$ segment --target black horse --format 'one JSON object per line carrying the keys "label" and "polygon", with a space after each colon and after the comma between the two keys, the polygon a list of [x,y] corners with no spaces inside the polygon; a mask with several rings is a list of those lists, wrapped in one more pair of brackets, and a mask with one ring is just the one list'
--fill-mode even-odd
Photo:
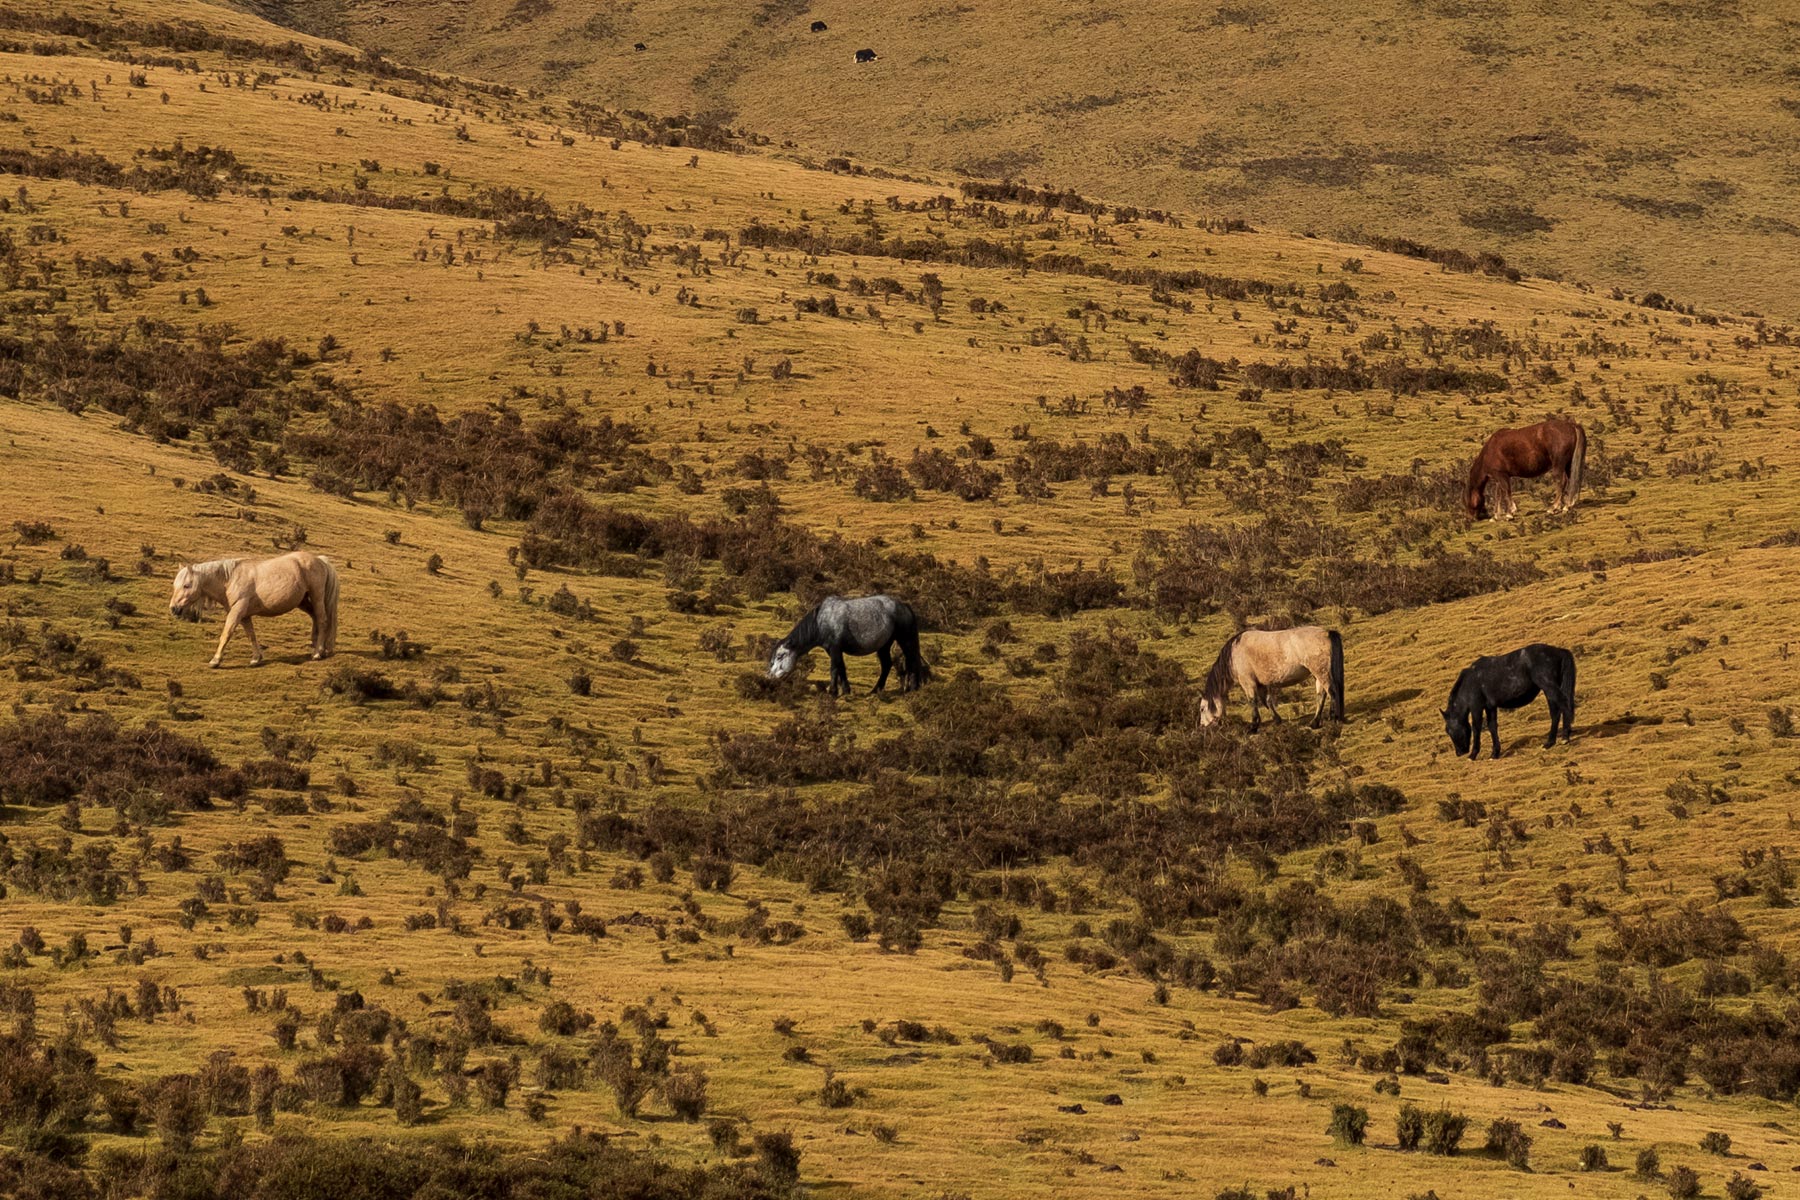
{"label": "black horse", "polygon": [[843,659],[845,653],[857,655],[877,654],[882,672],[872,691],[883,692],[892,666],[891,648],[897,641],[903,654],[902,691],[910,691],[924,685],[930,674],[919,647],[919,621],[912,609],[903,602],[885,594],[851,599],[830,596],[805,615],[775,648],[766,673],[777,680],[789,674],[802,656],[815,647],[825,647],[831,662],[830,693],[849,695],[851,690]]}
{"label": "black horse", "polygon": [[1546,750],[1555,744],[1559,722],[1565,744],[1570,738],[1575,711],[1576,668],[1573,654],[1567,649],[1536,642],[1506,655],[1480,657],[1459,675],[1451,691],[1447,709],[1442,710],[1446,730],[1458,754],[1467,753],[1472,759],[1479,758],[1481,725],[1485,719],[1495,759],[1501,755],[1497,724],[1498,709],[1519,709],[1543,693],[1550,709],[1551,727],[1545,742]]}

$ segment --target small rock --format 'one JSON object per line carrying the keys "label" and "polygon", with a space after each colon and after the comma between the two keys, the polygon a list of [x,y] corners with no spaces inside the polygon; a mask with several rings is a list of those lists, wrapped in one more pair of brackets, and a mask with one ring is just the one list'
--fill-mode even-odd
{"label": "small rock", "polygon": [[1121,1106],[1124,1100],[1116,1093],[1103,1097],[1102,1104],[1108,1106]]}
{"label": "small rock", "polygon": [[[1334,1167],[1337,1165],[1333,1159],[1326,1157],[1321,1157],[1315,1160],[1315,1165],[1326,1167]],[[1795,1169],[1800,1170],[1800,1168]]]}
{"label": "small rock", "polygon": [[1086,1110],[1079,1102],[1074,1104],[1058,1105],[1058,1112],[1080,1115],[1085,1114]]}
{"label": "small rock", "polygon": [[1560,1130],[1566,1129],[1566,1125],[1558,1119],[1551,1117],[1540,1122],[1541,1127]]}

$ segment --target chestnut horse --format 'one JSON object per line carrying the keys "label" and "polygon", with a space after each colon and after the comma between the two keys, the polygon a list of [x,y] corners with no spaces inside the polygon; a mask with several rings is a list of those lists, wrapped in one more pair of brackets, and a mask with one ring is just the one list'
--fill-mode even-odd
{"label": "chestnut horse", "polygon": [[327,658],[335,648],[338,620],[339,580],[335,568],[327,560],[304,550],[265,559],[223,559],[182,566],[174,577],[170,606],[172,616],[197,621],[202,607],[218,607],[226,610],[223,632],[209,666],[219,668],[227,644],[240,623],[252,642],[252,665],[260,665],[264,656],[253,625],[253,617],[281,615],[297,608],[312,617],[312,659]]}
{"label": "chestnut horse", "polygon": [[1485,492],[1490,481],[1496,486],[1497,503],[1493,518],[1516,516],[1517,506],[1512,496],[1511,478],[1533,478],[1551,474],[1556,490],[1550,509],[1552,513],[1574,508],[1582,482],[1587,442],[1584,427],[1574,422],[1553,418],[1531,426],[1517,429],[1501,429],[1489,437],[1470,468],[1465,503],[1468,514],[1473,520],[1489,515]]}

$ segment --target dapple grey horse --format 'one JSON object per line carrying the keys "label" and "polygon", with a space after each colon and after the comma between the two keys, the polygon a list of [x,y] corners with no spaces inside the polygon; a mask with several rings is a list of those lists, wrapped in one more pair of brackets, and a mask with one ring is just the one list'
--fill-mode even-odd
{"label": "dapple grey horse", "polygon": [[883,691],[892,666],[891,647],[898,641],[904,660],[901,676],[903,692],[924,685],[930,674],[919,647],[919,621],[913,610],[902,601],[885,594],[858,598],[828,597],[805,615],[775,648],[767,669],[769,677],[778,680],[788,675],[803,656],[813,648],[824,647],[831,661],[830,693],[848,695],[851,689],[843,659],[844,654],[877,654],[882,670],[873,691]]}

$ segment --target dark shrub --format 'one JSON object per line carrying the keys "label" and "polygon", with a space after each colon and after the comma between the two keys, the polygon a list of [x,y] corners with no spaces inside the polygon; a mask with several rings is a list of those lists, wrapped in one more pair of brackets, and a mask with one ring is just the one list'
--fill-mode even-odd
{"label": "dark shrub", "polygon": [[1326,1131],[1341,1144],[1349,1146],[1360,1146],[1364,1143],[1369,1117],[1367,1110],[1358,1106],[1343,1104],[1333,1105],[1331,1118]]}

